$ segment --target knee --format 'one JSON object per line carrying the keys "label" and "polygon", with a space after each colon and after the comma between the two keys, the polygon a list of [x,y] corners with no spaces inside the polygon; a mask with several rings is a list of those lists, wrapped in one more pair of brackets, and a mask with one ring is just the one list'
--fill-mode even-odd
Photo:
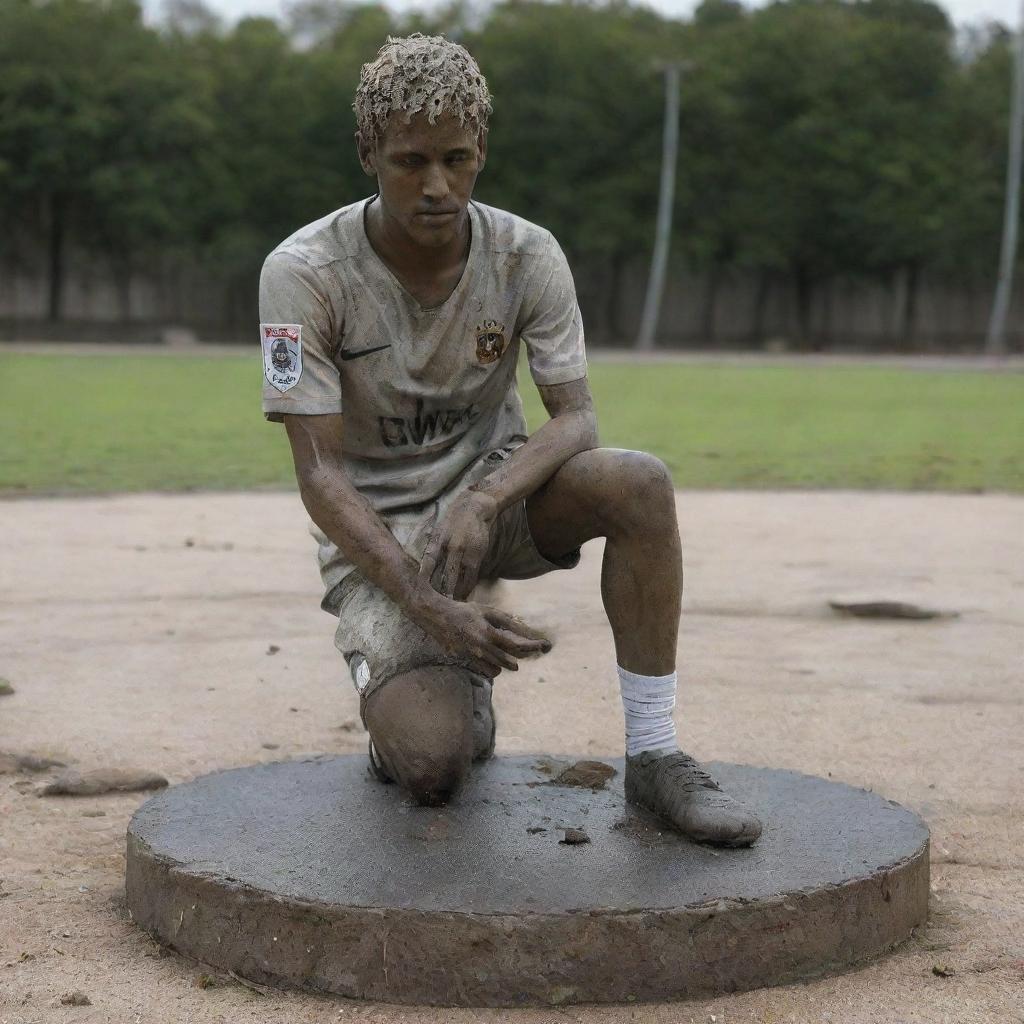
{"label": "knee", "polygon": [[632,487],[638,496],[645,499],[662,497],[667,494],[672,494],[673,489],[671,473],[666,464],[659,458],[647,452],[629,451],[621,454],[619,461],[621,475]]}
{"label": "knee", "polygon": [[473,701],[470,682],[465,670],[439,666],[422,668],[393,678],[372,694],[365,705],[365,720],[375,747],[382,757],[386,770],[420,804],[435,806],[443,804],[456,792],[469,772],[473,753],[472,734]]}
{"label": "knee", "polygon": [[675,524],[675,500],[671,472],[662,460],[646,452],[624,451],[615,453],[609,471],[606,511],[610,527],[649,530],[657,527],[662,520]]}
{"label": "knee", "polygon": [[404,761],[398,780],[418,804],[425,806],[440,806],[446,804],[462,785],[470,770],[472,751],[468,745],[459,744],[411,751]]}

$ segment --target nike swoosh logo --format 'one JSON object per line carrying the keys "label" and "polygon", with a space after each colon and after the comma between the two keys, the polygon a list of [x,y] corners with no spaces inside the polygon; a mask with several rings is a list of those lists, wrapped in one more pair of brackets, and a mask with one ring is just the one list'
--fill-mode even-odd
{"label": "nike swoosh logo", "polygon": [[341,350],[340,354],[342,361],[350,361],[391,347],[391,344],[384,345],[356,350]]}

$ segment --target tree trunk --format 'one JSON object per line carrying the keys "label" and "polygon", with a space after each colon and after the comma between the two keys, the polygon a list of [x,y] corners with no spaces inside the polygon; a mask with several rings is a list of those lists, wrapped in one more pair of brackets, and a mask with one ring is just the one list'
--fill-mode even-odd
{"label": "tree trunk", "polygon": [[906,343],[905,333],[906,315],[906,309],[908,297],[908,269],[905,265],[896,269],[893,274],[891,289],[892,298],[887,341],[894,349],[903,350]]}
{"label": "tree trunk", "polygon": [[701,337],[699,341],[700,347],[715,347],[716,326],[715,319],[717,297],[720,280],[720,267],[715,263],[707,273],[701,313]]}
{"label": "tree trunk", "polygon": [[903,352],[911,352],[915,348],[913,338],[916,314],[916,304],[918,281],[918,267],[914,264],[906,264],[895,271],[893,277],[893,297],[887,341],[893,349]]}
{"label": "tree trunk", "polygon": [[126,323],[131,320],[131,292],[132,270],[130,262],[125,260],[118,260],[115,265],[114,272],[121,321]]}
{"label": "tree trunk", "polygon": [[752,346],[763,348],[766,340],[765,335],[764,319],[771,287],[770,275],[768,269],[760,269],[758,276],[751,328],[749,334],[749,341]]}
{"label": "tree trunk", "polygon": [[906,272],[906,294],[904,308],[904,319],[902,333],[907,351],[915,351],[917,347],[915,338],[920,274],[919,266],[915,263],[908,266]]}
{"label": "tree trunk", "polygon": [[794,275],[796,306],[796,319],[798,348],[805,351],[812,349],[810,325],[811,305],[813,293],[813,287],[809,270],[805,263],[798,263],[795,268]]}
{"label": "tree trunk", "polygon": [[612,317],[612,306],[614,299],[612,288],[614,276],[614,256],[610,255],[602,261],[600,280],[600,295],[594,304],[598,311],[598,326],[597,336],[601,345],[611,345],[614,341],[611,323]]}
{"label": "tree trunk", "polygon": [[58,196],[51,196],[49,208],[48,257],[48,319],[52,322],[61,320],[64,284],[64,250],[65,238],[64,207],[63,200]]}
{"label": "tree trunk", "polygon": [[622,288],[623,274],[626,264],[626,255],[622,250],[618,250],[611,256],[608,307],[608,315],[609,333],[614,344],[620,344],[627,336],[627,332],[622,325]]}
{"label": "tree trunk", "polygon": [[833,325],[834,295],[834,278],[830,278],[825,283],[821,291],[822,300],[821,305],[822,309],[821,326],[820,330],[813,340],[812,349],[817,352],[831,349],[834,342]]}

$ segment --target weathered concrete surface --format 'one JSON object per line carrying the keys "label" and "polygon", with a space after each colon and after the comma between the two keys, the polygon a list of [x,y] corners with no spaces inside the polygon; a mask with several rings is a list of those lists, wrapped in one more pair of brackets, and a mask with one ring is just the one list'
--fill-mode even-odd
{"label": "weathered concrete surface", "polygon": [[[868,791],[796,773],[723,764],[714,766],[724,785],[756,807],[766,821],[765,835],[752,850],[715,850],[688,842],[625,806],[621,760],[607,788],[596,791],[552,782],[571,759],[501,758],[479,770],[456,803],[439,810],[405,804],[396,789],[368,780],[363,756],[348,756],[262,765],[207,775],[149,800],[133,817],[128,831],[127,896],[135,921],[180,952],[256,981],[394,1002],[452,1005],[499,1005],[646,1000],[737,991],[821,973],[881,952],[903,939],[927,917],[929,832],[918,816]],[[585,828],[592,842],[573,848],[559,842],[568,827]]]}

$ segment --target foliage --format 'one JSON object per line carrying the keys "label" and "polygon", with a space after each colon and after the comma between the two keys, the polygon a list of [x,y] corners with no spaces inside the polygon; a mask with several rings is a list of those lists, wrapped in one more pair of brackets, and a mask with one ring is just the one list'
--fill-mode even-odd
{"label": "foliage", "polygon": [[208,165],[202,158],[217,130],[216,116],[194,68],[177,63],[172,45],[142,24],[139,9],[132,0],[112,0],[104,4],[57,0],[41,5],[28,0],[4,0],[0,10],[0,61],[6,70],[0,82],[0,188],[8,245],[17,240],[18,230],[49,235],[51,267],[59,267],[65,238],[71,237],[121,271],[162,245],[192,249],[200,223],[194,215],[198,197],[209,191]]}
{"label": "foliage", "polygon": [[52,315],[59,316],[64,253],[72,242],[123,276],[150,261],[200,263],[249,292],[264,254],[297,226],[366,194],[371,187],[356,161],[350,104],[359,71],[389,32],[442,31],[467,43],[477,56],[496,96],[488,162],[478,196],[551,227],[585,277],[580,286],[601,298],[626,261],[650,245],[659,173],[663,62],[684,62],[675,251],[696,271],[740,269],[791,276],[804,304],[816,283],[836,275],[884,279],[929,269],[975,275],[990,270],[998,247],[1010,64],[1008,36],[995,27],[957,39],[943,10],[928,0],[787,0],[751,10],[735,0],[704,0],[690,21],[674,20],[626,3],[508,1],[483,9],[464,2],[400,17],[379,6],[332,0],[301,0],[283,22],[251,17],[227,28],[196,0],[174,0],[162,26],[147,26],[135,0],[0,0],[0,211],[3,246],[30,253],[26,240],[46,239]]}

